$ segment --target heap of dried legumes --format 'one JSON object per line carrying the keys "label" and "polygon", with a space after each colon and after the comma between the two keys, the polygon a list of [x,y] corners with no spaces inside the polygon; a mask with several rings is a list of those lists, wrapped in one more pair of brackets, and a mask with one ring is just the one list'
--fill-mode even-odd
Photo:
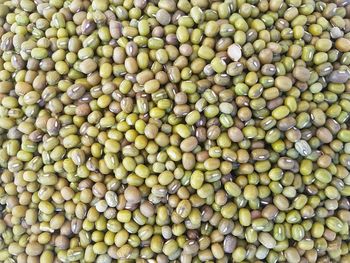
{"label": "heap of dried legumes", "polygon": [[262,262],[312,263],[350,263],[350,79],[350,0],[26,0],[0,0],[0,263],[113,263],[191,263]]}

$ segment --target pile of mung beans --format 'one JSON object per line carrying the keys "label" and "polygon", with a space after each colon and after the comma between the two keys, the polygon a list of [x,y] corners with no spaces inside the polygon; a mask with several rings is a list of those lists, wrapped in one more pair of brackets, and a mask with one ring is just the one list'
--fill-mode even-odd
{"label": "pile of mung beans", "polygon": [[262,262],[315,263],[350,263],[350,68],[350,0],[26,0],[0,0],[0,263],[60,263],[75,262],[118,263]]}

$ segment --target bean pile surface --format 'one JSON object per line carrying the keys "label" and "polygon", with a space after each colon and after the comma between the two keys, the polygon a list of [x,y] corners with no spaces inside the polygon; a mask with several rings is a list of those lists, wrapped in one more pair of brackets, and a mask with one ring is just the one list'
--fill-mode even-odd
{"label": "bean pile surface", "polygon": [[350,263],[350,121],[350,0],[344,0],[81,0],[0,0],[0,261],[6,263],[47,263],[88,262],[105,263],[227,262]]}

